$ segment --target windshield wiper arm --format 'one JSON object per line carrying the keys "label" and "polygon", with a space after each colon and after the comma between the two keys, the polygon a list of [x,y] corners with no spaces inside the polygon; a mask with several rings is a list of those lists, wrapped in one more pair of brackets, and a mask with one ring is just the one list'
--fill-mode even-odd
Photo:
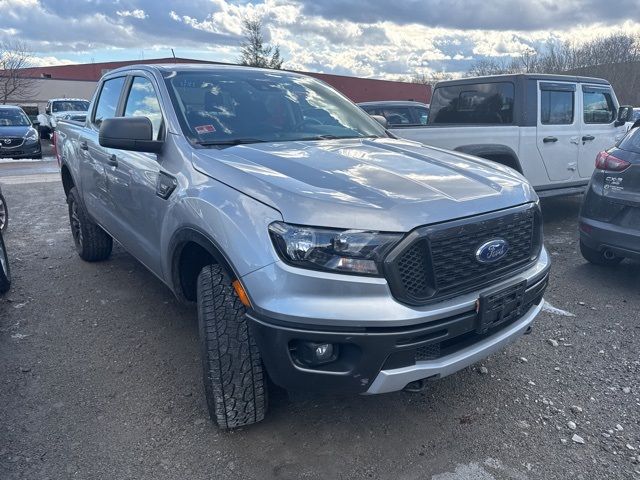
{"label": "windshield wiper arm", "polygon": [[204,146],[229,146],[246,144],[257,143],[261,143],[268,142],[268,140],[264,140],[252,138],[237,138],[239,139],[222,140],[200,141],[195,142],[199,145]]}

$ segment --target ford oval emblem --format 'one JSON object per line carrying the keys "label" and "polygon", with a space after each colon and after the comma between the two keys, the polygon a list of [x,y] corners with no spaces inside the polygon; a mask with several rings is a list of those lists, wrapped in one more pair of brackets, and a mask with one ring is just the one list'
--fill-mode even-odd
{"label": "ford oval emblem", "polygon": [[475,254],[477,261],[481,263],[491,263],[496,262],[505,257],[509,249],[509,244],[504,239],[494,239],[481,244]]}

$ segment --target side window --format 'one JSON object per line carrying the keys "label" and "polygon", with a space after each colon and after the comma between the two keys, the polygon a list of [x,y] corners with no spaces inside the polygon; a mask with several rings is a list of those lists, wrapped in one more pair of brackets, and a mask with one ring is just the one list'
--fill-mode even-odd
{"label": "side window", "polygon": [[414,107],[414,112],[419,124],[422,125],[426,125],[428,121],[429,113],[429,109],[424,107]]}
{"label": "side window", "polygon": [[382,115],[385,117],[389,124],[389,126],[405,126],[413,124],[410,111],[408,107],[383,107],[381,110]]}
{"label": "side window", "polygon": [[512,82],[496,82],[494,83],[485,83],[444,86],[436,88],[430,105],[429,124],[513,124],[513,111],[515,88]]}
{"label": "side window", "polygon": [[557,125],[572,124],[574,117],[574,91],[541,90],[541,100],[540,113],[541,123],[547,125]]}
{"label": "side window", "polygon": [[588,124],[597,123],[606,124],[613,122],[615,118],[615,107],[610,93],[601,91],[595,91],[583,90],[583,102],[584,122]]}
{"label": "side window", "polygon": [[158,140],[162,121],[162,116],[157,96],[152,83],[147,79],[143,77],[135,77],[132,83],[131,88],[126,103],[124,117],[139,116],[143,116],[149,118],[153,127],[153,138]]}
{"label": "side window", "polygon": [[120,94],[126,77],[118,77],[104,82],[97,103],[93,120],[94,124],[99,127],[103,119],[115,117],[117,110]]}

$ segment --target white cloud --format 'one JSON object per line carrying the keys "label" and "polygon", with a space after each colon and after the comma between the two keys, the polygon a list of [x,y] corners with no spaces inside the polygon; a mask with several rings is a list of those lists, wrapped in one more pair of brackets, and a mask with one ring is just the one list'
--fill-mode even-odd
{"label": "white cloud", "polygon": [[143,19],[147,18],[147,16],[144,10],[140,9],[137,9],[133,10],[120,10],[116,12],[117,15],[121,17],[130,17],[138,19]]}

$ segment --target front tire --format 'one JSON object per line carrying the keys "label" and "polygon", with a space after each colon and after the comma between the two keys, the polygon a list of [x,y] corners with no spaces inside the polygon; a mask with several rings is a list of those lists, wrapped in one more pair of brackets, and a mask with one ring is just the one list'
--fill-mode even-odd
{"label": "front tire", "polygon": [[110,256],[112,249],[113,240],[103,229],[90,219],[80,200],[77,190],[74,186],[69,193],[67,199],[69,215],[72,234],[76,250],[82,259],[89,262],[94,262],[104,260]]}
{"label": "front tire", "polygon": [[605,266],[614,266],[619,264],[623,259],[623,257],[615,256],[611,258],[605,257],[605,250],[597,250],[587,246],[581,239],[580,244],[580,250],[583,257],[588,261],[593,264]]}
{"label": "front tire", "polygon": [[214,264],[205,266],[201,271],[197,280],[197,293],[198,317],[205,391],[210,417],[224,430],[240,427],[258,422],[264,419],[267,406],[266,378],[260,354],[253,338],[250,333],[244,307],[233,288],[231,279],[223,267]]}

